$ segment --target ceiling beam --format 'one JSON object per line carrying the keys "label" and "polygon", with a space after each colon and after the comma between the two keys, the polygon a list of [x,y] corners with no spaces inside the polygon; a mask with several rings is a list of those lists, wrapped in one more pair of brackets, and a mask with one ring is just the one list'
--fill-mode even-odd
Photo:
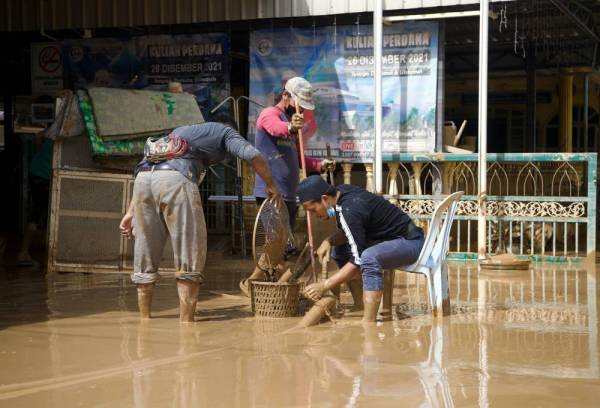
{"label": "ceiling beam", "polygon": [[591,38],[598,43],[600,43],[600,37],[594,23],[593,14],[590,10],[581,5],[577,0],[570,0],[566,1],[562,0],[549,0],[556,7],[580,29]]}

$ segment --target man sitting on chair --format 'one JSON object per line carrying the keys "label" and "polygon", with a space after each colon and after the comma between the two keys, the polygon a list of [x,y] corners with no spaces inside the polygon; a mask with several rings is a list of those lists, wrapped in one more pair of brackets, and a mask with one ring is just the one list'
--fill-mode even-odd
{"label": "man sitting on chair", "polygon": [[342,283],[347,282],[362,273],[364,310],[363,322],[375,322],[383,290],[383,269],[391,269],[412,264],[417,260],[424,243],[424,232],[414,224],[408,215],[385,199],[354,185],[341,185],[334,187],[328,184],[320,177],[315,175],[304,179],[298,187],[298,196],[305,210],[322,219],[336,217],[337,231],[323,242],[317,250],[317,254],[321,263],[328,261],[330,252],[333,246],[332,256],[340,269],[337,273],[325,280],[307,286],[305,292],[308,297],[315,301],[330,289],[338,287]]}

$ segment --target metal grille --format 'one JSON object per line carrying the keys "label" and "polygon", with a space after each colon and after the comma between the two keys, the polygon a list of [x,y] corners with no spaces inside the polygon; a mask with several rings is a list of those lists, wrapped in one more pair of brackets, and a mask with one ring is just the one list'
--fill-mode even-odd
{"label": "metal grille", "polygon": [[118,180],[116,186],[114,180],[90,179],[85,179],[67,178],[63,177],[60,184],[60,210],[87,211],[121,213],[124,199],[123,194],[122,181]]}
{"label": "metal grille", "polygon": [[[128,174],[121,174],[60,169],[54,172],[50,222],[49,255],[48,271],[81,271],[90,272],[113,271],[128,271],[132,270],[133,252],[133,241],[127,240],[120,236],[118,225],[131,200],[133,188],[133,177]],[[206,220],[209,233],[226,233],[231,227],[231,209],[223,203],[208,202],[208,197],[217,191],[223,194],[233,194],[234,178],[234,169],[221,165],[215,167],[217,175],[210,173],[201,186]],[[174,266],[171,240],[167,238],[161,264],[161,271],[172,271]],[[72,163],[77,154],[64,155],[65,151],[62,147],[74,145],[60,143],[62,150],[55,154],[55,163]]]}
{"label": "metal grille", "polygon": [[117,271],[121,269],[123,246],[123,240],[119,232],[118,225],[126,207],[126,186],[130,176],[105,173],[61,170],[55,170],[53,179],[50,226],[48,271],[83,271],[88,272]]}
{"label": "metal grille", "polygon": [[121,241],[114,231],[118,232],[119,220],[114,218],[110,219],[90,216],[58,216],[57,242],[55,256],[56,263],[62,264],[87,265],[92,266],[98,264],[118,268],[121,260],[120,245]]}

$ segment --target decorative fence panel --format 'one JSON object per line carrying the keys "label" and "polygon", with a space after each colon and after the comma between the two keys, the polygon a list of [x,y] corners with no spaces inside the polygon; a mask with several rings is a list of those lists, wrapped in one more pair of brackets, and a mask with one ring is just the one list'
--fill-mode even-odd
{"label": "decorative fence panel", "polygon": [[[596,189],[597,153],[507,153],[503,154],[488,154],[486,208],[487,252],[491,254],[509,252],[522,256],[532,256],[534,260],[559,261],[571,260],[594,255],[596,244]],[[454,258],[474,258],[477,252],[478,170],[478,154],[402,154],[399,161],[388,163],[386,197],[405,211],[422,226],[426,227],[436,204],[451,192],[463,190],[465,194],[460,201],[455,222],[452,228],[450,249]],[[373,182],[372,165],[366,165],[366,188],[372,190]],[[345,183],[350,181],[352,166],[343,166]]]}

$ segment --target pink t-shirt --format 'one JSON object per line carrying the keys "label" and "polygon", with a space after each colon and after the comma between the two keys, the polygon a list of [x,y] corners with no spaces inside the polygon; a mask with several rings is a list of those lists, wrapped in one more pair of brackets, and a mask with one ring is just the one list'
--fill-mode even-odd
{"label": "pink t-shirt", "polygon": [[[261,112],[257,120],[256,127],[265,131],[270,135],[274,137],[296,137],[288,132],[289,121],[282,119],[282,111],[274,105],[265,109]],[[304,110],[305,125],[302,131],[303,137],[303,142],[306,143],[314,134],[317,128],[314,111]],[[307,169],[307,173],[319,173],[321,160],[316,158],[305,156]]]}

